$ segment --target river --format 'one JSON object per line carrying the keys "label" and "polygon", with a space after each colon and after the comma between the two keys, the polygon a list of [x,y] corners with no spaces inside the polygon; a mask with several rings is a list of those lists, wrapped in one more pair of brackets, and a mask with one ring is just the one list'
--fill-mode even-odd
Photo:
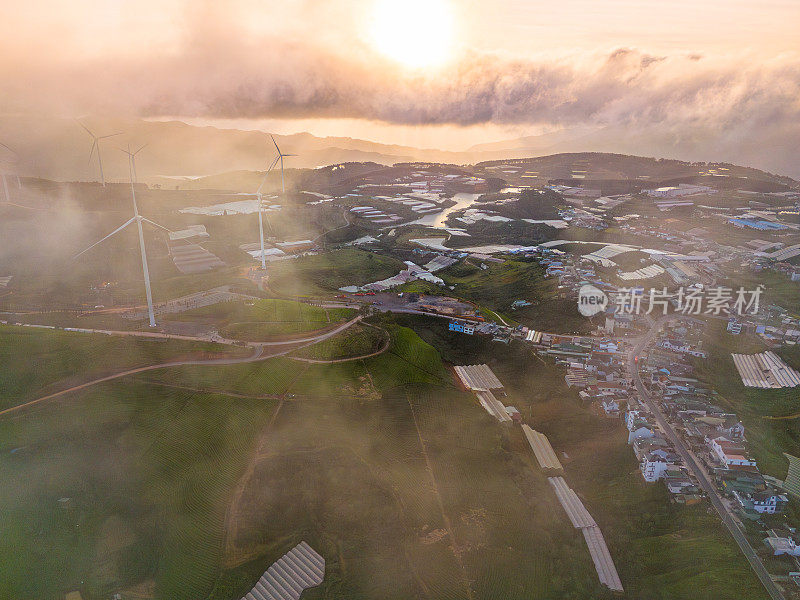
{"label": "river", "polygon": [[457,193],[452,197],[457,203],[437,213],[428,214],[416,220],[409,223],[423,225],[435,228],[445,228],[445,224],[449,215],[453,212],[467,208],[475,202],[481,194],[469,193]]}

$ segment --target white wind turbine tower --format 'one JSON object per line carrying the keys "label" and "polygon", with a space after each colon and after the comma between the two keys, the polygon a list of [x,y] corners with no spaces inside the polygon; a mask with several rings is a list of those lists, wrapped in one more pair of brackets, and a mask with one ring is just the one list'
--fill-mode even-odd
{"label": "white wind turbine tower", "polygon": [[100,140],[116,136],[122,134],[119,132],[102,136],[97,136],[82,123],[78,121],[82,128],[92,137],[93,141],[90,152],[88,161],[90,164],[94,151],[96,150],[101,180],[103,187],[107,184],[105,182],[100,149]]}
{"label": "white wind turbine tower", "polygon": [[282,153],[275,140],[271,133],[270,136],[275,146],[278,153],[278,158],[280,161],[281,171],[281,175],[282,193],[285,194],[284,166],[284,157],[297,156],[296,154],[286,154]]}
{"label": "white wind turbine tower", "polygon": [[262,215],[263,207],[262,195],[261,191],[268,175],[278,162],[280,155],[274,159],[266,171],[257,190],[256,194],[258,205],[259,228],[260,240],[261,262],[262,270],[266,269],[264,241],[263,219]]}
{"label": "white wind turbine tower", "polygon": [[[16,161],[18,157],[17,152],[7,145],[1,142],[0,143],[0,147],[4,148],[13,155],[13,159],[10,161],[4,161],[0,158],[0,177],[2,180],[5,202],[11,202],[11,199],[8,187],[7,176],[5,165]],[[17,182],[19,187],[21,188],[21,182],[17,174]]]}
{"label": "white wind turbine tower", "polygon": [[127,150],[123,150],[128,156],[131,188],[134,216],[112,232],[97,242],[93,244],[72,258],[76,258],[93,248],[110,237],[121,231],[131,224],[135,222],[137,226],[146,294],[150,327],[156,327],[152,298],[150,279],[142,226],[143,221],[169,232],[170,230],[140,215],[139,213],[135,195],[135,156],[147,145],[143,145],[137,150],[131,153],[129,145]]}

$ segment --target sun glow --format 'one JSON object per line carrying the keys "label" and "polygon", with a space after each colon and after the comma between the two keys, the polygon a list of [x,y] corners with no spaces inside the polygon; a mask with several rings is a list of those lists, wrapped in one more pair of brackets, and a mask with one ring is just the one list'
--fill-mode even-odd
{"label": "sun glow", "polygon": [[379,52],[409,68],[421,68],[439,65],[447,59],[451,49],[453,33],[453,17],[448,0],[377,0],[372,22],[370,27],[372,44]]}

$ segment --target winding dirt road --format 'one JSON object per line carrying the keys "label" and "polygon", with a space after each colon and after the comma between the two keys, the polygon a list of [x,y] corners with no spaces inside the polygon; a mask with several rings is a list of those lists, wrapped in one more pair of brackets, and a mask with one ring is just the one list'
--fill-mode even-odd
{"label": "winding dirt road", "polygon": [[[288,341],[278,342],[266,342],[254,344],[254,352],[250,356],[234,358],[225,358],[202,360],[182,360],[143,366],[130,369],[88,381],[0,411],[0,417],[17,412],[76,391],[109,381],[136,374],[163,368],[197,365],[213,366],[228,365],[261,361],[287,354],[295,350],[318,343],[336,335],[350,327],[361,320],[363,316],[359,316],[331,330],[306,337]],[[130,332],[119,332],[119,335],[130,335]],[[267,352],[267,348],[275,348],[274,352]],[[152,338],[160,336],[151,334]]]}

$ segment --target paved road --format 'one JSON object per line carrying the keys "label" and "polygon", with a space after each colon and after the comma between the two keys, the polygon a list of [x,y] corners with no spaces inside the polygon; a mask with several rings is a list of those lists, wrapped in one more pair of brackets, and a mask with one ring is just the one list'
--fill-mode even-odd
{"label": "paved road", "polygon": [[746,538],[736,519],[724,502],[717,489],[695,457],[665,417],[658,404],[643,385],[635,359],[649,343],[654,340],[665,321],[672,317],[666,317],[654,322],[649,332],[633,347],[628,357],[628,369],[640,397],[649,407],[658,423],[683,459],[685,464],[694,474],[703,490],[707,493],[712,505],[735,540],[768,593],[773,600],[785,600],[784,596],[772,579],[755,551]]}
{"label": "paved road", "polygon": [[251,356],[200,360],[182,360],[143,366],[126,370],[85,382],[4,410],[0,410],[0,416],[4,416],[67,394],[71,392],[81,390],[94,385],[127,376],[157,369],[191,365],[220,366],[261,361],[287,354],[293,351],[325,340],[336,335],[361,320],[361,315],[331,330],[286,342],[270,344],[278,347],[272,352],[266,352],[266,344],[257,346]]}

